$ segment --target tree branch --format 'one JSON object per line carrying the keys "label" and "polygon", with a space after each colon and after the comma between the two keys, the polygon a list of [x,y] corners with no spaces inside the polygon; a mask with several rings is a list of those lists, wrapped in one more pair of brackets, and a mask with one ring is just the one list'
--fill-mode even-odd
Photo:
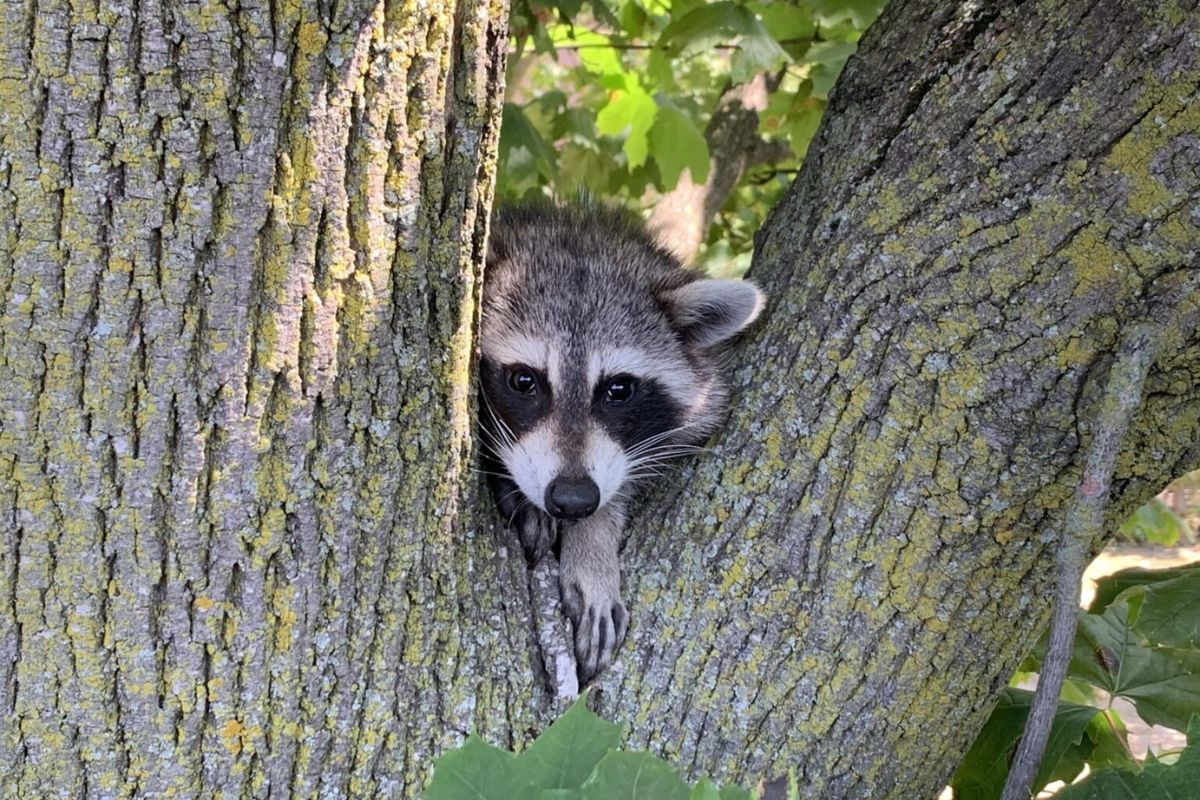
{"label": "tree branch", "polygon": [[1094,422],[1095,434],[1087,455],[1080,481],[1062,527],[1055,555],[1055,578],[1050,635],[1034,698],[1020,743],[1003,788],[1002,800],[1028,800],[1046,745],[1073,650],[1079,606],[1079,589],[1090,546],[1102,535],[1116,457],[1124,440],[1126,431],[1141,403],[1147,376],[1162,337],[1159,327],[1146,324],[1135,328],[1119,350],[1108,375],[1103,401]]}

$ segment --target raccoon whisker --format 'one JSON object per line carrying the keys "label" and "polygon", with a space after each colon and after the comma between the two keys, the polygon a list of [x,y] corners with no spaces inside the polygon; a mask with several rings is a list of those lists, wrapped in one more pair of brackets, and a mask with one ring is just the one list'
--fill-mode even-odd
{"label": "raccoon whisker", "polygon": [[486,393],[481,393],[490,418],[495,421],[500,431],[506,445],[510,445],[516,442],[517,438],[515,434],[499,415],[494,408]]}
{"label": "raccoon whisker", "polygon": [[480,426],[479,431],[484,435],[476,439],[482,448],[493,456],[499,461],[503,461],[503,454],[506,450],[511,451],[520,444],[515,440],[508,440],[499,436],[495,433],[486,429],[486,427]]}
{"label": "raccoon whisker", "polygon": [[644,464],[650,464],[667,461],[674,458],[709,451],[701,449],[675,448],[671,449],[664,448],[664,449],[653,451],[629,460],[628,464],[630,468],[634,468]]}
{"label": "raccoon whisker", "polygon": [[627,475],[626,479],[632,481],[638,481],[649,478],[656,477],[661,477],[664,473],[656,471],[646,472]]}
{"label": "raccoon whisker", "polygon": [[660,445],[651,449],[635,453],[634,458],[646,458],[653,456],[657,453],[688,453],[713,452],[706,447],[702,447],[694,445]]}
{"label": "raccoon whisker", "polygon": [[684,423],[685,424],[662,432],[649,437],[639,442],[631,448],[630,453],[635,455],[644,450],[651,448],[672,436],[686,430],[697,426],[699,422]]}
{"label": "raccoon whisker", "polygon": [[469,467],[470,471],[476,474],[482,475],[493,476],[501,478],[509,478],[510,476],[505,473],[488,470],[475,467]]}
{"label": "raccoon whisker", "polygon": [[478,433],[474,437],[476,441],[481,447],[486,449],[494,455],[499,455],[499,450],[505,444],[496,438],[493,434],[480,426]]}
{"label": "raccoon whisker", "polygon": [[[524,498],[514,509],[512,513],[507,520],[505,525],[506,529],[511,528],[517,514],[525,507],[531,504],[527,498]],[[498,506],[505,499],[518,490],[512,490],[503,497],[497,504]]]}

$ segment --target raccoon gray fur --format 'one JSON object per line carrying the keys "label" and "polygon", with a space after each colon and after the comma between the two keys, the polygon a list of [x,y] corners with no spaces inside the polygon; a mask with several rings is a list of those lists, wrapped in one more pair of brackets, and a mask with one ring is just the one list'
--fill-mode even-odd
{"label": "raccoon gray fur", "polygon": [[501,209],[493,218],[484,285],[481,342],[481,389],[486,471],[499,511],[508,525],[515,526],[529,562],[536,563],[553,547],[559,556],[561,603],[573,627],[577,671],[582,686],[605,668],[626,635],[628,616],[621,598],[618,554],[631,491],[667,458],[693,451],[718,425],[729,394],[719,358],[719,347],[756,318],[764,301],[759,289],[747,281],[708,279],[688,268],[655,243],[635,216],[587,202],[579,205],[535,205]]}

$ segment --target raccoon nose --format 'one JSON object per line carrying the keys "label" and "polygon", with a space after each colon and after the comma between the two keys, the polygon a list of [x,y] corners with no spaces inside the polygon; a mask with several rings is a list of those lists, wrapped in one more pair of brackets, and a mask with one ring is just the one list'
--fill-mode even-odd
{"label": "raccoon nose", "polygon": [[546,510],[554,517],[573,520],[586,517],[595,511],[599,504],[599,490],[595,482],[588,477],[569,477],[559,476],[552,481],[547,488],[545,495]]}

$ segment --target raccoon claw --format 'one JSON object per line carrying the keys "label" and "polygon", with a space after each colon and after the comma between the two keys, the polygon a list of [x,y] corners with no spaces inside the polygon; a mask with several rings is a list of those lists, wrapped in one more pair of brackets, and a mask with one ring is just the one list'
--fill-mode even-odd
{"label": "raccoon claw", "polygon": [[531,511],[522,515],[517,525],[519,539],[527,561],[530,566],[536,565],[550,549],[554,542],[556,532],[553,521],[545,515],[535,511]]}
{"label": "raccoon claw", "polygon": [[573,626],[577,673],[581,687],[590,682],[612,662],[616,650],[624,640],[627,630],[628,614],[619,596],[608,597],[604,595],[588,596],[578,583],[573,583],[564,589],[563,608]]}

